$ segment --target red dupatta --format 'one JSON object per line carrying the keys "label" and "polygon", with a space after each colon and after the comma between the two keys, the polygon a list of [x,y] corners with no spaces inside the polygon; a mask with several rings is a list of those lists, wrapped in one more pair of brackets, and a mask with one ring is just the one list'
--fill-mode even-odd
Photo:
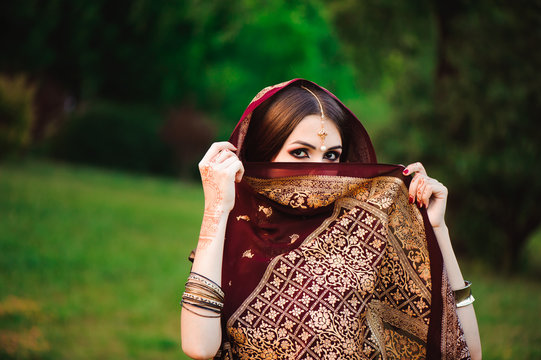
{"label": "red dupatta", "polygon": [[[223,314],[224,346],[220,356],[224,358],[353,358],[465,358],[469,356],[455,310],[453,298],[448,285],[439,248],[425,211],[409,204],[407,189],[409,178],[402,176],[402,166],[376,164],[375,153],[366,131],[354,115],[329,92],[323,89],[334,98],[348,114],[354,140],[350,142],[350,162],[335,164],[277,163],[244,163],[246,171],[243,180],[236,188],[236,202],[228,220],[222,272],[222,284],[226,299]],[[245,111],[230,140],[238,149],[239,156],[243,161],[243,142],[250,125],[252,111],[264,101],[285,87],[309,82],[300,78],[261,90]]]}

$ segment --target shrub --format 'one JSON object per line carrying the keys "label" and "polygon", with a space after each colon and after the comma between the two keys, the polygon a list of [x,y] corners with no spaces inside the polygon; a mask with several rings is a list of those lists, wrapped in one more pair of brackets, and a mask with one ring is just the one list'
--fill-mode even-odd
{"label": "shrub", "polygon": [[32,105],[35,91],[35,87],[29,84],[24,74],[12,77],[0,76],[0,159],[8,154],[15,153],[23,149],[29,144],[30,136],[30,132],[34,116]]}
{"label": "shrub", "polygon": [[69,161],[133,171],[166,174],[174,174],[172,155],[166,144],[160,138],[159,133],[164,120],[160,114],[145,106],[116,104],[112,103],[102,102],[89,105],[67,118],[53,139],[51,148],[53,157]]}
{"label": "shrub", "polygon": [[184,106],[180,107],[172,108],[168,111],[167,119],[162,128],[161,135],[163,141],[169,145],[173,152],[175,160],[175,166],[182,177],[187,178],[199,179],[198,163],[204,155],[215,138],[216,130],[216,126],[208,118],[205,114],[189,106]]}

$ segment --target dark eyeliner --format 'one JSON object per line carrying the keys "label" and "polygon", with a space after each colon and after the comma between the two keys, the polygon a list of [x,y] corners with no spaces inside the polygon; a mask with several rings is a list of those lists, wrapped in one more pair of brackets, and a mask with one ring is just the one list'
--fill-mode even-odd
{"label": "dark eyeliner", "polygon": [[[299,148],[290,151],[289,154],[294,157],[297,158],[301,159],[302,158],[308,158],[308,152],[306,148]],[[306,155],[298,155],[295,153],[300,153],[298,152],[303,153]]]}
{"label": "dark eyeliner", "polygon": [[[324,154],[324,158],[330,161],[338,161],[340,157],[341,153],[340,153],[336,151],[329,151]],[[327,156],[331,154],[334,155],[334,158],[330,158]]]}

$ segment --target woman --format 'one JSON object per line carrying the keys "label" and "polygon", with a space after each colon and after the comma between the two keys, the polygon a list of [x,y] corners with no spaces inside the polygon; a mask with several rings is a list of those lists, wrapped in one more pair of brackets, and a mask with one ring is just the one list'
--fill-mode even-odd
{"label": "woman", "polygon": [[262,90],[253,100],[243,115],[229,142],[214,143],[199,164],[205,196],[205,211],[193,266],[183,295],[181,320],[183,350],[191,357],[297,359],[380,358],[481,358],[480,342],[471,295],[454,256],[444,219],[447,191],[443,185],[428,176],[420,162],[408,166],[378,165],[370,139],[356,117],[328,91],[306,80],[297,79]]}

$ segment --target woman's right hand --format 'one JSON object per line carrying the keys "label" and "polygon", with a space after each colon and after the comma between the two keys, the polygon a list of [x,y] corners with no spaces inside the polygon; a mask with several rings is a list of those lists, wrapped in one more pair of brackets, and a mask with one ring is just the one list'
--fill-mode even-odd
{"label": "woman's right hand", "polygon": [[215,212],[229,211],[233,208],[235,199],[235,187],[234,182],[240,182],[244,173],[244,169],[242,163],[234,152],[237,148],[228,142],[213,143],[199,164],[199,168],[202,180],[205,198],[205,210]]}

